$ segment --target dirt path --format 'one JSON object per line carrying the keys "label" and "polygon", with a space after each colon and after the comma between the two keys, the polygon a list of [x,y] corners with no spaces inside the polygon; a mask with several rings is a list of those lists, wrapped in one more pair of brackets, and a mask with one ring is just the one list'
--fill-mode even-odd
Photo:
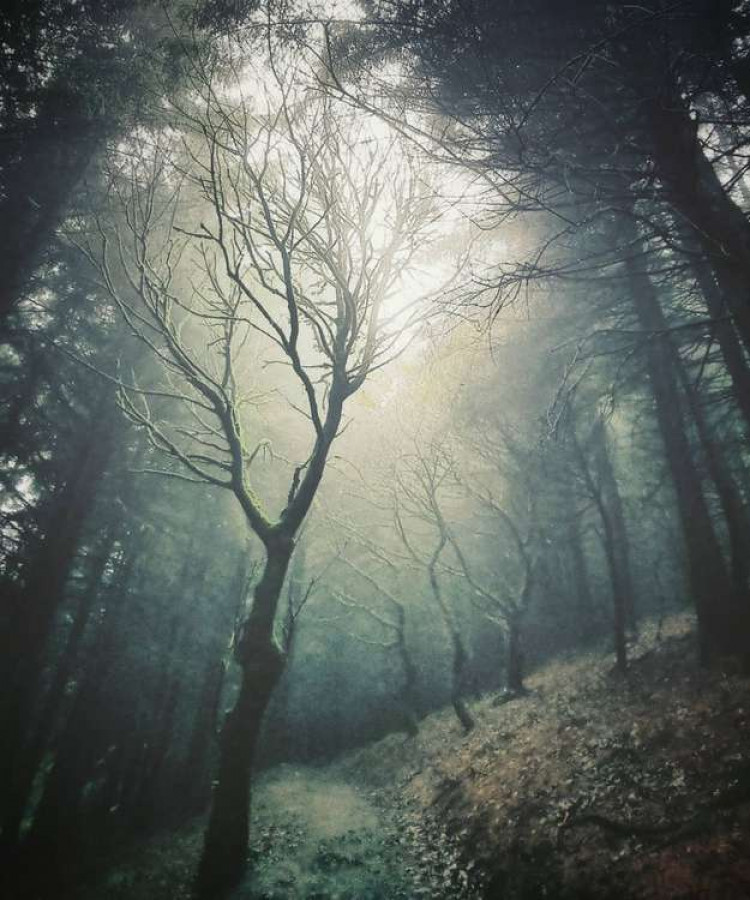
{"label": "dirt path", "polygon": [[399,824],[376,807],[373,795],[350,784],[334,779],[323,770],[283,765],[274,769],[256,785],[253,817],[255,829],[253,876],[234,893],[232,900],[395,900],[437,896],[413,851],[409,836]]}

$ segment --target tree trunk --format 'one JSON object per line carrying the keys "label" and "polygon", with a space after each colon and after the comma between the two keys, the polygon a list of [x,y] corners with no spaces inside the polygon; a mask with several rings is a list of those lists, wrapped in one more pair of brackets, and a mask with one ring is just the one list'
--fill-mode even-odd
{"label": "tree trunk", "polygon": [[22,820],[28,805],[34,781],[51,738],[68,683],[78,660],[81,646],[94,604],[99,595],[102,580],[116,537],[114,529],[106,534],[92,561],[86,591],[81,601],[70,635],[54,672],[52,682],[45,695],[32,737],[24,746],[11,789],[7,809],[3,818],[3,843],[10,846],[18,842]]}
{"label": "tree trunk", "polygon": [[628,626],[633,632],[637,632],[637,605],[630,558],[630,543],[621,495],[607,444],[607,438],[604,422],[599,418],[594,428],[594,438],[602,489],[610,520],[612,532],[612,548],[617,567],[621,610],[615,612],[615,618],[623,618],[623,624]]}
{"label": "tree trunk", "polygon": [[197,895],[202,900],[217,900],[227,894],[241,879],[246,867],[250,824],[251,774],[264,714],[276,685],[282,675],[285,663],[284,653],[275,640],[273,630],[275,614],[293,549],[293,540],[277,535],[266,546],[267,557],[263,574],[255,590],[253,607],[243,626],[235,657],[242,671],[239,695],[222,728],[220,743],[218,775],[197,878]]}
{"label": "tree trunk", "polygon": [[57,744],[54,763],[44,785],[44,789],[25,846],[32,859],[44,860],[45,866],[38,876],[48,884],[55,884],[59,877],[76,862],[76,852],[82,839],[79,816],[81,793],[100,752],[106,749],[106,737],[102,728],[103,721],[109,717],[110,709],[103,692],[104,683],[114,661],[114,651],[127,607],[126,599],[136,563],[135,553],[130,552],[125,557],[108,597],[104,618],[99,627],[92,650],[87,656],[79,687]]}
{"label": "tree trunk", "polygon": [[63,733],[59,742],[53,766],[45,782],[44,790],[27,839],[22,847],[32,861],[44,866],[34,877],[45,885],[57,885],[68,880],[67,873],[74,872],[81,859],[81,848],[85,839],[80,820],[82,791],[92,771],[102,746],[101,723],[107,712],[101,686],[110,667],[110,652],[115,635],[108,635],[103,651],[87,670],[76,697]]}
{"label": "tree trunk", "polygon": [[123,733],[119,756],[119,782],[117,788],[117,798],[118,814],[123,820],[131,822],[137,820],[138,814],[138,802],[141,795],[141,786],[144,780],[149,756],[149,750],[146,740],[145,728],[135,716],[133,722]]}
{"label": "tree trunk", "polygon": [[293,663],[297,639],[297,618],[305,601],[306,543],[298,542],[293,555],[287,583],[286,602],[281,633],[282,648],[286,658],[283,674],[275,691],[272,716],[275,724],[270,750],[271,756],[278,752],[285,761],[288,750],[295,745],[295,724],[292,719],[293,671]]}
{"label": "tree trunk", "polygon": [[457,718],[466,734],[474,728],[475,723],[463,698],[463,691],[465,680],[465,672],[468,661],[468,655],[465,649],[461,635],[454,620],[452,613],[444,599],[435,568],[433,563],[428,571],[432,592],[440,610],[450,641],[452,652],[451,679],[451,703]]}
{"label": "tree trunk", "polygon": [[508,625],[507,642],[506,683],[508,692],[515,695],[523,694],[525,690],[524,683],[524,657],[522,641],[522,627],[518,613],[513,613],[510,617]]}
{"label": "tree trunk", "polygon": [[[679,392],[675,376],[666,322],[650,277],[644,268],[641,255],[638,259],[631,256],[625,262],[630,293],[638,321],[644,332],[647,368],[656,406],[657,419],[675,492],[687,559],[689,584],[698,619],[701,660],[706,663],[718,655],[729,653],[746,654],[750,635],[747,611],[743,609],[734,592],[701,487],[700,479],[684,424]],[[631,225],[630,243],[637,248],[638,238]]]}
{"label": "tree trunk", "polygon": [[462,642],[456,635],[452,635],[453,653],[452,686],[451,700],[454,711],[465,732],[469,733],[476,725],[463,696],[463,690],[465,678],[465,671],[468,658]]}
{"label": "tree trunk", "polygon": [[693,256],[691,264],[698,286],[704,298],[709,315],[716,322],[711,331],[718,344],[731,383],[732,393],[739,411],[743,418],[746,430],[750,433],[750,371],[733,322],[728,317],[729,311],[706,258]]}
{"label": "tree trunk", "polygon": [[557,483],[561,506],[556,516],[565,523],[562,535],[562,553],[568,564],[566,573],[571,607],[577,611],[574,620],[577,633],[584,642],[591,640],[598,631],[598,616],[592,591],[581,525],[582,516],[577,507],[577,498],[571,479],[563,475]]}
{"label": "tree trunk", "polygon": [[[139,834],[157,825],[157,815],[162,773],[173,736],[175,713],[181,685],[174,674],[174,659],[179,651],[178,635],[179,617],[175,616],[169,625],[167,642],[162,655],[163,659],[157,685],[154,691],[151,716],[146,728],[148,748],[134,805],[134,830]],[[181,578],[178,582],[177,589],[178,596],[184,596],[187,578],[192,567],[192,555],[188,554]]]}
{"label": "tree trunk", "polygon": [[4,808],[7,801],[7,792],[19,765],[21,748],[28,734],[28,721],[35,702],[44,661],[44,655],[58,610],[64,598],[67,580],[77,553],[85,522],[96,495],[99,483],[113,448],[113,442],[110,427],[97,429],[88,440],[74,463],[70,476],[54,502],[51,515],[24,585],[15,599],[1,665],[4,700],[0,709],[0,729],[5,737],[0,762]]}
{"label": "tree trunk", "polygon": [[405,732],[409,738],[417,737],[419,730],[414,705],[414,696],[417,679],[417,671],[408,649],[405,626],[405,610],[400,606],[396,609],[398,629],[397,634],[397,648],[403,674],[403,681],[399,698],[399,704]]}
{"label": "tree trunk", "polygon": [[572,586],[577,614],[576,618],[581,624],[582,637],[584,641],[590,640],[596,632],[596,621],[595,610],[585,551],[581,534],[580,522],[578,515],[571,515],[565,539],[565,544],[572,571]]}
{"label": "tree trunk", "polygon": [[711,426],[706,416],[696,388],[691,382],[681,359],[675,350],[673,354],[677,371],[694,421],[699,439],[704,451],[708,471],[717,491],[727,528],[733,585],[738,597],[743,596],[747,592],[749,571],[747,556],[750,552],[750,522],[738,489],[724,455],[722,448],[713,435]]}
{"label": "tree trunk", "polygon": [[164,821],[163,807],[159,803],[160,798],[164,796],[161,790],[163,783],[162,777],[168,754],[174,735],[175,714],[180,692],[180,683],[173,679],[158,692],[161,695],[157,703],[158,717],[149,729],[148,753],[144,762],[143,772],[135,802],[133,826],[136,833],[140,835],[147,831],[156,827]]}
{"label": "tree trunk", "polygon": [[601,516],[604,531],[603,542],[611,581],[613,598],[613,633],[617,672],[624,674],[627,669],[626,612],[626,588],[623,580],[621,566],[609,510],[604,510]]}
{"label": "tree trunk", "polygon": [[[596,507],[603,528],[602,541],[612,589],[613,611],[612,624],[617,671],[625,673],[627,666],[627,651],[626,630],[628,594],[632,589],[627,539],[619,494],[606,445],[606,438],[603,422],[599,419],[595,424],[592,432],[593,452],[599,479],[593,477],[587,457],[577,438],[575,424],[571,422],[571,438],[588,491]],[[624,541],[624,547],[618,547],[618,540]],[[618,523],[618,513],[621,519]]]}
{"label": "tree trunk", "polygon": [[211,795],[211,785],[210,762],[215,735],[214,731],[224,679],[225,668],[224,659],[211,661],[207,667],[191,733],[181,790],[182,804],[182,815],[191,816],[204,810],[209,802]]}

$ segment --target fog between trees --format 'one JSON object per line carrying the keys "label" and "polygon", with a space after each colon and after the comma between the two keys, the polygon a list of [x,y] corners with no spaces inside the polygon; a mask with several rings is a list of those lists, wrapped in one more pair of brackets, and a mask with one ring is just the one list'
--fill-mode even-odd
{"label": "fog between trees", "polygon": [[426,712],[451,704],[459,730],[472,731],[471,700],[494,689],[522,696],[526,674],[545,660],[603,640],[623,676],[639,621],[689,607],[697,616],[696,654],[705,666],[748,664],[748,492],[750,227],[746,218],[747,20],[743,5],[692,2],[628,7],[539,3],[369,3],[328,13],[298,5],[112,4],[112,18],[41,2],[15,14],[4,52],[2,226],[9,273],[3,287],[2,670],[2,844],[10,866],[44,860],[38,892],[70,877],[87,856],[211,809],[195,886],[199,897],[220,897],[240,879],[246,864],[252,773],[281,762],[327,759],[395,730],[413,738]]}

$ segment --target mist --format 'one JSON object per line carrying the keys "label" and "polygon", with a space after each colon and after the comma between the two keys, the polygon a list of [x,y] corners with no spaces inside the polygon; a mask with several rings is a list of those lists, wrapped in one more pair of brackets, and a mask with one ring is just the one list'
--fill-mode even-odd
{"label": "mist", "polygon": [[748,15],[744,4],[695,1],[618,6],[584,2],[220,2],[216,0],[62,5],[41,0],[14,6],[0,30],[0,232],[5,274],[0,287],[0,685],[0,858],[10,897],[132,900],[276,898],[740,898],[748,895],[750,603],[750,188],[748,184]]}

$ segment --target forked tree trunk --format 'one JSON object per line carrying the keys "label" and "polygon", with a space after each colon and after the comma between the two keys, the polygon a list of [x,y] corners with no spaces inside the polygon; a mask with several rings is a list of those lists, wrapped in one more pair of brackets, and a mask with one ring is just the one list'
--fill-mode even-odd
{"label": "forked tree trunk", "polygon": [[[238,495],[252,528],[265,545],[266,561],[262,575],[255,589],[252,608],[242,627],[234,656],[241,670],[240,691],[234,707],[225,720],[220,739],[218,774],[196,880],[196,892],[199,900],[220,900],[239,882],[246,868],[250,823],[251,775],[264,715],[274,690],[284,671],[287,657],[274,636],[274,623],[284,582],[294,549],[294,539],[310,509],[324,471],[328,454],[340,426],[344,400],[353,390],[338,380],[341,373],[335,369],[329,393],[326,417],[303,479],[290,490],[288,505],[275,526],[263,525],[263,535],[259,530],[260,515],[244,488]],[[237,480],[242,485],[244,461],[241,452],[237,458]],[[230,425],[227,430],[232,434],[234,426]]]}
{"label": "forked tree trunk", "polygon": [[255,590],[253,607],[243,626],[236,650],[236,658],[241,670],[241,683],[237,701],[225,720],[220,739],[218,775],[197,878],[197,896],[202,900],[218,900],[239,883],[246,868],[250,825],[251,774],[264,714],[285,666],[285,655],[274,639],[273,627],[275,615],[294,545],[291,539],[278,537],[266,546],[267,556],[263,574]]}

